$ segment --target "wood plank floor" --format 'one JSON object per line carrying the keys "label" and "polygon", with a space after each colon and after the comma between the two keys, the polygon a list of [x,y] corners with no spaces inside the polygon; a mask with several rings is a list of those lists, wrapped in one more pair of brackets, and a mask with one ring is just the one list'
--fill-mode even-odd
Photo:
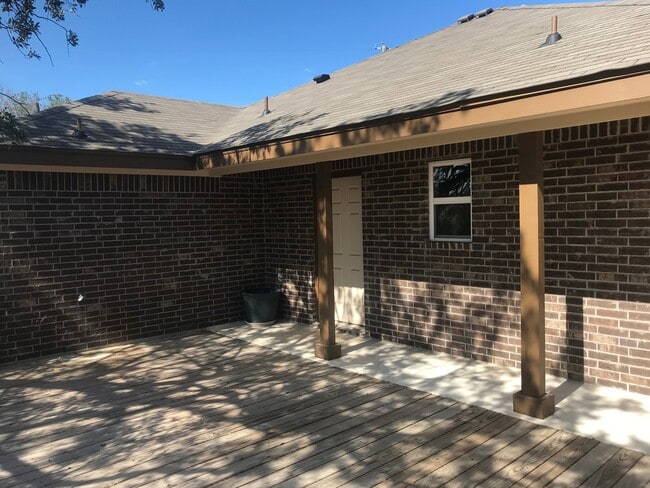
{"label": "wood plank floor", "polygon": [[410,389],[206,332],[190,336],[159,338],[97,350],[65,358],[24,362],[0,367],[0,486],[4,488],[37,486],[200,487],[206,486],[249,487],[421,486],[470,487],[541,486],[650,487],[650,456]]}

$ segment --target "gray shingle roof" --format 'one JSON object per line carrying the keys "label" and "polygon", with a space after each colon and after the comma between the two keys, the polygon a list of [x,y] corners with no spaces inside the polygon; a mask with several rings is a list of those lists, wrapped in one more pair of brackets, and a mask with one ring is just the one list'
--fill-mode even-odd
{"label": "gray shingle roof", "polygon": [[[587,76],[605,77],[612,71],[627,69],[650,71],[650,0],[621,0],[606,2],[527,6],[497,9],[488,16],[453,25],[335,72],[321,85],[311,82],[270,98],[270,114],[262,116],[263,102],[238,108],[120,92],[110,92],[81,100],[68,107],[45,111],[31,119],[27,127],[30,144],[38,146],[132,151],[177,154],[201,153],[365,123],[421,111],[433,112],[452,103],[499,95],[516,90],[530,90],[547,84],[565,82]],[[550,21],[553,14],[558,15],[561,40],[553,46],[541,47],[550,31]],[[72,138],[77,117],[81,117],[88,139]]]}
{"label": "gray shingle roof", "polygon": [[[25,130],[30,145],[50,147],[86,149],[102,149],[170,154],[189,154],[212,140],[216,131],[236,114],[240,108],[115,91],[110,91],[102,94],[82,99],[67,105],[45,110],[25,120]],[[87,138],[82,139],[72,136],[79,118]]]}
{"label": "gray shingle roof", "polygon": [[[524,89],[542,85],[650,63],[650,0],[629,0],[603,3],[586,3],[527,6],[498,9],[488,16],[453,25],[333,73],[330,80],[320,84],[311,82],[269,99],[271,114],[261,117],[262,104],[246,107],[215,135],[214,143],[200,151],[205,152],[366,122],[392,115],[435,109],[454,102],[492,96],[513,90]],[[558,14],[559,31],[564,38],[553,46],[541,47],[550,31],[551,17]]]}

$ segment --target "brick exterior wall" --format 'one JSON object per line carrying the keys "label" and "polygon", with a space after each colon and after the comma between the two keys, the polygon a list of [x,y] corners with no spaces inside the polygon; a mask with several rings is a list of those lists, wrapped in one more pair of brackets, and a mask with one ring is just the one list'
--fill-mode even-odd
{"label": "brick exterior wall", "polygon": [[246,176],[218,179],[202,178],[0,172],[0,361],[8,361],[90,347],[147,336],[198,328],[241,318],[241,290],[247,286],[258,284],[265,279],[264,240],[259,237],[264,224],[259,178]]}
{"label": "brick exterior wall", "polygon": [[280,169],[264,172],[264,200],[266,228],[265,236],[266,282],[276,284],[282,291],[279,314],[281,318],[309,324],[316,320],[316,305],[314,285],[315,267],[315,248],[314,181],[313,166],[286,169]]}
{"label": "brick exterior wall", "polygon": [[[373,336],[443,352],[519,367],[519,248],[517,150],[515,139],[507,137],[385,155],[363,163],[364,237],[367,329]],[[545,133],[545,237],[547,306],[547,366],[552,374],[650,394],[650,117],[551,131]],[[473,238],[471,243],[430,242],[428,238],[427,161],[466,158],[472,159],[473,205]],[[339,165],[354,167],[355,163],[347,160]]]}
{"label": "brick exterior wall", "polygon": [[[368,162],[340,161],[339,167],[361,167],[363,178],[364,258],[366,290],[366,327],[372,336],[442,352],[519,367],[519,247],[517,149],[515,138],[506,137],[379,156]],[[648,394],[650,390],[650,170],[650,116],[644,118],[550,131],[545,134],[545,239],[547,310],[547,368],[554,374]],[[473,238],[471,243],[430,242],[429,238],[427,162],[468,157],[472,159],[473,207]]]}
{"label": "brick exterior wall", "polygon": [[[91,345],[240,318],[240,292],[245,286],[262,282],[282,288],[281,317],[310,324],[315,318],[315,280],[313,165],[214,180],[196,179],[207,188],[190,190],[183,179],[147,179],[128,177],[116,187],[93,187],[87,191],[64,182],[41,190],[36,176],[25,173],[0,173],[0,211],[3,264],[3,326],[0,361],[37,354],[38,344]],[[366,330],[374,337],[514,367],[519,367],[519,292],[518,151],[515,137],[502,137],[335,162],[335,174],[362,174]],[[545,132],[545,232],[547,315],[547,366],[553,374],[650,394],[650,117]],[[471,243],[430,242],[427,162],[462,158],[472,159],[473,238]],[[157,189],[137,187],[141,181],[156,181]],[[74,300],[84,290],[88,298],[79,304]],[[90,177],[66,175],[73,182]],[[105,186],[114,177],[102,176]]]}
{"label": "brick exterior wall", "polygon": [[[427,349],[517,367],[519,358],[519,249],[517,151],[512,136],[384,155],[363,169],[364,272],[366,277],[366,329],[373,336]],[[429,237],[428,162],[472,158],[473,239],[471,243],[430,241]]]}
{"label": "brick exterior wall", "polygon": [[[518,164],[516,137],[504,137],[334,162],[339,173],[359,172],[362,176],[366,330],[374,337],[514,367],[520,366]],[[551,131],[545,133],[545,162],[547,334],[547,367],[552,374],[650,394],[650,226],[650,118],[644,118]],[[473,238],[471,243],[430,242],[427,162],[471,157],[473,190]],[[298,170],[301,176],[311,168],[282,170],[285,179]],[[305,257],[314,244],[304,238],[301,252]]]}
{"label": "brick exterior wall", "polygon": [[552,342],[547,347],[551,367],[563,373],[567,368],[569,377],[650,394],[650,246],[650,117],[640,118],[546,132],[545,136],[546,277],[549,324]]}

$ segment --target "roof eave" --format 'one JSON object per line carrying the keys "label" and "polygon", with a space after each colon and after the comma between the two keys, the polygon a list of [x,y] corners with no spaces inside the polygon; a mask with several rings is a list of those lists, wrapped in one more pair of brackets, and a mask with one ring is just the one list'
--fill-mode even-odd
{"label": "roof eave", "polygon": [[204,172],[197,171],[194,158],[187,155],[182,155],[116,151],[108,150],[67,149],[10,144],[0,145],[0,170],[63,172],[86,173],[178,175],[188,175],[197,176]]}
{"label": "roof eave", "polygon": [[344,127],[333,130],[260,143],[197,155],[197,166],[214,176],[314,163],[472,140],[649,115],[650,111],[650,74],[647,66],[637,67],[635,72],[612,75],[601,73],[598,79],[573,80],[570,86],[536,88],[534,92],[509,93],[489,100],[475,100],[442,109],[432,115],[406,114],[399,119],[375,121],[368,125]]}

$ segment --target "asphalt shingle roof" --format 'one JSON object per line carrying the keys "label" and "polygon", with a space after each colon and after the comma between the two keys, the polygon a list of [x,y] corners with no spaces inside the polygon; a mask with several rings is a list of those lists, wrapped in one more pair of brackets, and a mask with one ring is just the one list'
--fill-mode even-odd
{"label": "asphalt shingle roof", "polygon": [[[216,131],[236,114],[241,108],[115,91],[110,91],[102,94],[82,99],[67,105],[45,110],[27,119],[25,129],[30,145],[52,147],[86,149],[101,149],[170,154],[188,154],[200,148],[212,140]],[[88,138],[82,139],[72,136],[80,118],[83,130]]]}
{"label": "asphalt shingle roof", "polygon": [[[271,114],[261,117],[262,104],[250,105],[239,113],[215,135],[214,143],[202,150],[222,149],[349,125],[363,123],[393,115],[435,109],[458,101],[493,96],[503,93],[650,63],[650,0],[630,0],[602,3],[587,3],[527,6],[496,9],[492,14],[466,23],[453,25],[333,73],[330,80],[320,84],[311,82],[269,99]],[[558,15],[559,31],[563,38],[553,46],[541,47],[550,33],[551,15]]]}
{"label": "asphalt shingle roof", "polygon": [[[626,69],[645,71],[650,69],[650,0],[621,0],[606,2],[509,7],[497,9],[488,16],[453,25],[330,74],[332,79],[320,84],[310,82],[270,98],[270,114],[262,116],[263,102],[239,108],[117,92],[110,92],[81,100],[69,107],[44,112],[32,118],[27,128],[30,144],[43,146],[186,154],[223,149],[376,121],[386,117],[424,111],[433,112],[452,103],[496,96],[516,90],[530,90],[552,83],[566,82],[588,76],[606,76],[609,72]],[[561,40],[553,46],[541,47],[549,33],[552,15],[558,15]],[[77,117],[81,117],[88,139],[72,138]]]}

